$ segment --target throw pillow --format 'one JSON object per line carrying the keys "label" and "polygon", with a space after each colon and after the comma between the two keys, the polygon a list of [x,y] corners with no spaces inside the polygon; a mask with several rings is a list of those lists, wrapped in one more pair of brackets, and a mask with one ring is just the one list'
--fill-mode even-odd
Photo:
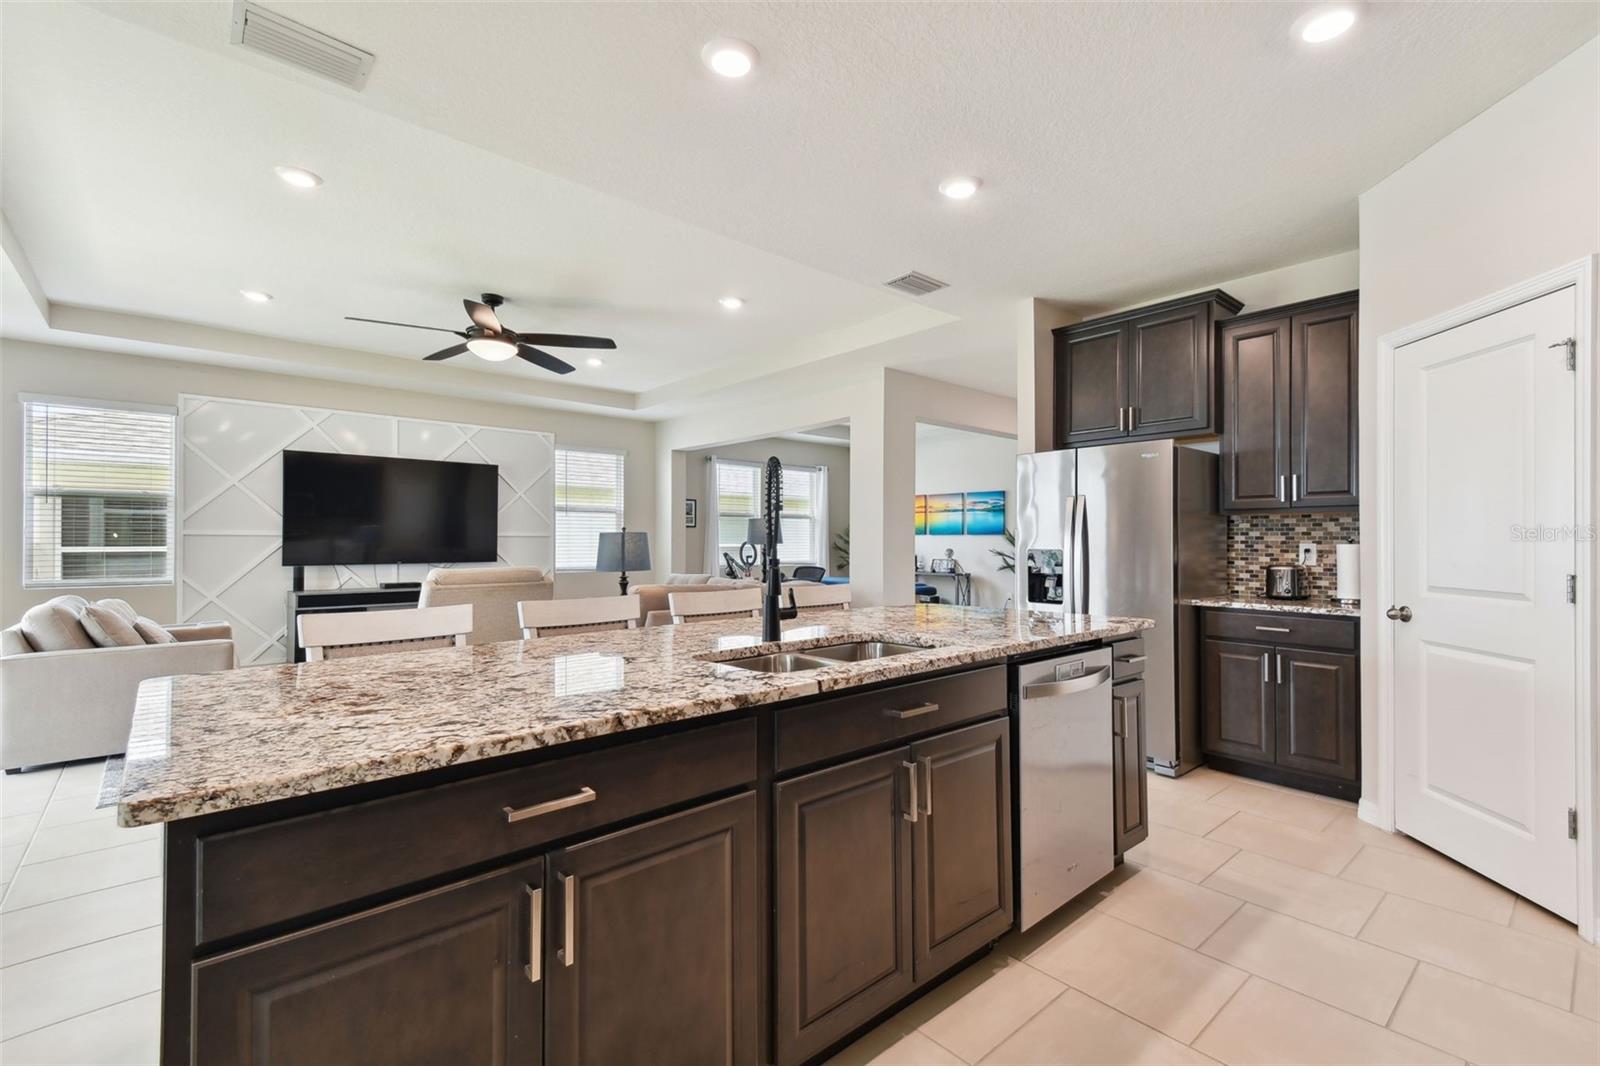
{"label": "throw pillow", "polygon": [[130,622],[117,611],[97,604],[86,606],[81,617],[82,627],[97,647],[143,646],[145,641]]}
{"label": "throw pillow", "polygon": [[162,626],[150,619],[142,616],[137,616],[133,624],[136,631],[146,644],[165,644],[176,643],[177,639]]}
{"label": "throw pillow", "polygon": [[78,596],[61,596],[29,609],[22,617],[19,625],[28,642],[36,651],[43,652],[92,649],[97,646],[86,631],[79,618],[88,603]]}
{"label": "throw pillow", "polygon": [[106,598],[96,601],[96,605],[114,611],[123,617],[131,626],[139,617],[136,610],[126,600],[115,598]]}

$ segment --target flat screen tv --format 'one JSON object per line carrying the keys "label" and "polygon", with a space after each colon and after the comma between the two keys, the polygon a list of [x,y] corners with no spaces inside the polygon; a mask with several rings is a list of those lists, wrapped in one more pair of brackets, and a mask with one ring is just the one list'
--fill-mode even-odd
{"label": "flat screen tv", "polygon": [[494,465],[284,450],[283,454],[282,561],[285,566],[348,564],[493,562],[497,556],[498,468]]}

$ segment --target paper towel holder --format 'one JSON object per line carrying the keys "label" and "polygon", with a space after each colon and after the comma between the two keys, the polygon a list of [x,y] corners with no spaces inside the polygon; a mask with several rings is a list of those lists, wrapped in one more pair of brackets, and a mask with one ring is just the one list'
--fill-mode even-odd
{"label": "paper towel holder", "polygon": [[1335,600],[1340,606],[1350,608],[1360,607],[1360,596],[1350,596],[1349,593],[1359,591],[1360,583],[1359,543],[1341,543],[1336,546],[1336,579]]}

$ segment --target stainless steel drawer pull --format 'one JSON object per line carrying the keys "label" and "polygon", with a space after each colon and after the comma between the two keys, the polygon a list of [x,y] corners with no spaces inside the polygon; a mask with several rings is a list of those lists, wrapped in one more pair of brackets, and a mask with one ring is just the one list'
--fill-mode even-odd
{"label": "stainless steel drawer pull", "polygon": [[1291,627],[1283,627],[1260,625],[1256,625],[1255,629],[1263,632],[1286,633],[1291,633]]}
{"label": "stainless steel drawer pull", "polygon": [[595,789],[585,786],[574,793],[567,796],[520,808],[514,808],[507,806],[502,808],[507,823],[513,823],[593,802],[598,798]]}
{"label": "stainless steel drawer pull", "polygon": [[541,980],[542,930],[542,888],[525,886],[528,902],[529,935],[528,940],[528,964],[523,968],[529,983],[537,983]]}
{"label": "stainless steel drawer pull", "polygon": [[1026,685],[1023,690],[1023,700],[1048,698],[1085,691],[1096,687],[1109,681],[1111,670],[1109,666],[1100,668],[1077,678]]}
{"label": "stainless steel drawer pull", "polygon": [[940,707],[939,703],[928,702],[917,706],[901,709],[886,709],[884,713],[889,717],[902,720],[918,717],[938,711]]}
{"label": "stainless steel drawer pull", "polygon": [[1118,657],[1116,661],[1120,663],[1129,664],[1143,664],[1148,659],[1145,654],[1128,656]]}
{"label": "stainless steel drawer pull", "polygon": [[902,813],[902,817],[907,821],[913,823],[917,822],[920,811],[920,805],[918,787],[918,768],[915,763],[902,761],[901,765],[907,772],[909,797],[906,809]]}
{"label": "stainless steel drawer pull", "polygon": [[577,875],[559,875],[563,888],[563,945],[560,954],[564,966],[571,967],[576,962],[576,937]]}
{"label": "stainless steel drawer pull", "polygon": [[922,781],[921,786],[922,800],[921,813],[925,816],[929,816],[933,813],[932,766],[932,759],[928,756],[923,756],[918,759],[922,773]]}

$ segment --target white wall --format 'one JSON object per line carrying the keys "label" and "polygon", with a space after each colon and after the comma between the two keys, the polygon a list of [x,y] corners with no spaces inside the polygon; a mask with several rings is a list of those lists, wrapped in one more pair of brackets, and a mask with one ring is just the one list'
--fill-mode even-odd
{"label": "white wall", "polygon": [[[1360,197],[1360,335],[1361,483],[1376,485],[1377,338],[1600,250],[1600,38],[1590,42],[1425,151]],[[1388,784],[1377,779],[1377,679],[1373,670],[1362,671],[1364,798],[1379,803]],[[1376,544],[1368,541],[1362,551],[1363,597],[1362,654],[1365,662],[1376,663],[1379,640],[1388,626],[1376,597]],[[1382,501],[1369,492],[1362,501],[1363,527],[1377,530]]]}
{"label": "white wall", "polygon": [[[915,494],[1000,490],[1006,493],[1006,528],[1015,530],[1011,510],[1014,500],[1017,443],[1015,438],[924,426],[917,434]],[[915,552],[923,558],[942,557],[947,549],[953,549],[957,561],[972,575],[973,601],[976,606],[1001,607],[1014,595],[1013,573],[999,570],[999,562],[990,549],[1011,551],[1003,535],[915,535]],[[929,579],[946,602],[954,601],[950,578]]]}
{"label": "white wall", "polygon": [[[787,465],[827,467],[828,528],[824,563],[831,573],[841,573],[832,545],[835,537],[848,527],[850,519],[850,447],[846,444],[832,445],[778,438],[766,438],[720,446],[715,449],[685,453],[684,458],[684,497],[699,500],[700,520],[697,530],[685,530],[684,573],[710,573],[722,560],[705,556],[710,493],[707,488],[710,457],[761,462],[774,455]],[[681,518],[681,498],[678,502]]]}
{"label": "white wall", "polygon": [[[0,343],[0,497],[8,502],[0,535],[0,620],[8,624],[29,606],[55,595],[55,590],[22,588],[22,523],[17,505],[21,499],[21,392],[177,406],[182,392],[554,433],[559,446],[590,446],[626,450],[625,510],[629,528],[652,529],[655,519],[654,428],[651,423],[354,385],[284,375],[9,340]],[[158,620],[176,619],[176,585],[74,590],[89,598],[113,595],[128,599],[141,613]],[[559,597],[614,594],[616,575],[563,573],[556,578]],[[648,574],[629,575],[642,582]]]}

